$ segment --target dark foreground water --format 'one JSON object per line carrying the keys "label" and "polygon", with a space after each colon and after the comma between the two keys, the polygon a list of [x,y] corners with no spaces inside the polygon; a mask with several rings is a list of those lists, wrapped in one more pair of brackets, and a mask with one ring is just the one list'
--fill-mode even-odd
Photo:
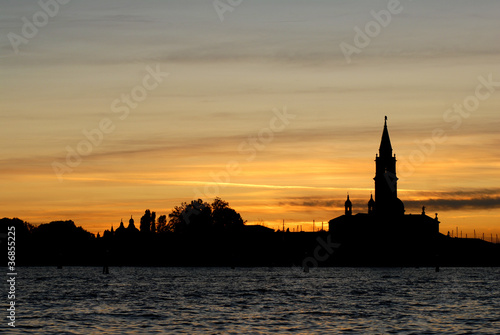
{"label": "dark foreground water", "polygon": [[[227,334],[235,333],[254,334],[268,333],[323,334],[347,333],[354,334],[500,334],[500,268],[442,268],[438,274],[431,268],[410,269],[390,268],[314,268],[305,274],[298,268],[130,268],[110,268],[110,275],[103,275],[100,268],[68,267],[61,269],[41,267],[18,269],[16,293],[16,328],[8,330],[5,308],[1,329],[3,333],[25,334],[140,334],[186,333]],[[6,287],[4,283],[3,306],[7,306]]]}

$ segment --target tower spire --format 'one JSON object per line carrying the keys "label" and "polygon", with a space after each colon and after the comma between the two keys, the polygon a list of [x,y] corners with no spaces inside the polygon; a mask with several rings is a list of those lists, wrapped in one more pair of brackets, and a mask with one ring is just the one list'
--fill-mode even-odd
{"label": "tower spire", "polygon": [[392,147],[391,143],[387,126],[387,116],[385,116],[384,127],[380,145],[379,152],[379,156],[384,157],[392,157]]}
{"label": "tower spire", "polygon": [[390,213],[394,214],[395,213],[404,214],[404,205],[397,197],[397,182],[398,178],[396,176],[396,158],[392,153],[392,148],[387,125],[387,117],[385,115],[384,126],[379,150],[379,154],[376,158],[375,190],[375,209],[378,214]]}

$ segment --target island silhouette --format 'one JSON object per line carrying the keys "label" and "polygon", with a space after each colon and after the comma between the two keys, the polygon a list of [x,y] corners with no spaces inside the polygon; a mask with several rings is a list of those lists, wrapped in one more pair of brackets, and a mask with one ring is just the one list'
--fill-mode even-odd
{"label": "island silhouette", "polygon": [[[147,208],[137,225],[131,216],[126,227],[122,219],[115,230],[112,224],[110,229],[96,236],[71,221],[56,221],[36,226],[16,218],[0,218],[0,245],[7,255],[7,228],[14,226],[16,237],[16,265],[21,266],[71,266],[76,265],[103,266],[103,273],[109,273],[109,268],[115,266],[223,266],[230,267],[269,266],[300,266],[307,273],[312,266],[431,266],[437,269],[441,266],[500,266],[500,244],[488,242],[483,239],[451,237],[440,233],[438,215],[431,217],[426,214],[424,203],[420,214],[406,214],[404,203],[397,196],[396,156],[393,151],[386,116],[378,154],[375,160],[375,199],[372,194],[367,203],[367,212],[353,214],[353,206],[348,194],[345,203],[345,213],[329,221],[329,231],[322,230],[313,232],[275,230],[259,225],[246,225],[240,214],[220,198],[215,198],[211,204],[198,199],[175,206],[169,214],[157,216]],[[8,259],[4,257],[2,265],[6,266]]]}

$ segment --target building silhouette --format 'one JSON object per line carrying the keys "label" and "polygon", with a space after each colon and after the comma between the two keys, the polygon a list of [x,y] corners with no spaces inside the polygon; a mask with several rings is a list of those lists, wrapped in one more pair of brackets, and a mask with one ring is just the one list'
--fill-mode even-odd
{"label": "building silhouette", "polygon": [[[429,250],[439,236],[439,222],[436,214],[434,219],[425,214],[425,207],[422,208],[422,214],[406,214],[404,204],[398,197],[397,190],[396,156],[393,152],[387,124],[386,116],[378,154],[375,159],[375,198],[371,195],[367,205],[367,212],[353,214],[353,205],[348,194],[345,204],[345,214],[329,221],[329,231],[336,242],[347,244],[347,248],[351,247],[350,253],[355,254],[355,250],[363,250],[364,256],[370,257],[366,254],[379,255],[375,257],[412,257],[418,254],[430,254],[434,251]],[[400,256],[395,256],[393,252],[399,252]]]}
{"label": "building silhouette", "polygon": [[392,153],[392,147],[387,126],[387,117],[385,117],[384,127],[378,154],[376,156],[376,173],[374,178],[375,184],[375,213],[379,215],[390,216],[397,215],[401,215],[405,212],[403,203],[397,196],[397,182],[398,178],[396,176],[396,155]]}
{"label": "building silhouette", "polygon": [[[126,228],[124,226],[123,219],[122,219],[119,226],[116,230],[116,234],[120,234],[124,232]],[[112,228],[113,230],[113,225]]]}
{"label": "building silhouette", "polygon": [[131,215],[131,218],[129,220],[129,224],[127,228],[126,229],[131,232],[134,233],[138,233],[139,231],[140,230],[136,228],[134,222],[134,220]]}

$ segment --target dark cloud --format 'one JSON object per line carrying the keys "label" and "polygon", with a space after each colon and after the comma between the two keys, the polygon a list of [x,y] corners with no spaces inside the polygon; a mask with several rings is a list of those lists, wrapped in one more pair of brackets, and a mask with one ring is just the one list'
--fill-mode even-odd
{"label": "dark cloud", "polygon": [[500,196],[500,188],[485,188],[483,189],[464,189],[448,191],[440,191],[442,192],[435,191],[419,192],[418,194],[421,196],[431,198],[455,198],[459,197],[466,198],[470,198],[490,196]]}
{"label": "dark cloud", "polygon": [[433,211],[444,210],[454,210],[461,209],[476,210],[493,209],[500,208],[500,188],[485,188],[483,189],[474,189],[456,190],[440,192],[422,192],[418,195],[428,199],[422,200],[408,200],[404,201],[405,205],[408,210],[415,210],[420,208],[424,205]]}
{"label": "dark cloud", "polygon": [[[344,207],[345,199],[343,200],[327,198],[311,197],[300,197],[298,198],[291,198],[287,200],[279,202],[279,206],[307,207],[311,208],[314,207],[322,208],[326,207],[335,208]],[[365,207],[365,204],[358,201],[353,201],[353,207],[361,208],[361,206]]]}
{"label": "dark cloud", "polygon": [[476,210],[493,209],[500,208],[500,196],[495,196],[493,197],[478,197],[467,199],[448,199],[444,198],[438,199],[429,199],[421,201],[413,201],[415,200],[408,201],[404,201],[407,210],[418,210],[424,204],[429,210],[436,211],[442,210],[442,211],[463,209],[472,210]]}
{"label": "dark cloud", "polygon": [[[463,209],[472,210],[483,210],[500,208],[500,188],[492,189],[460,190],[455,191],[439,192],[426,192],[421,194],[433,195],[429,198],[420,200],[406,200],[402,197],[407,213],[415,213],[421,211],[422,206],[426,206],[429,211],[446,211]],[[298,198],[292,198],[279,202],[280,206],[306,207],[308,208],[315,207],[322,208],[326,207],[337,208],[342,208],[346,199],[338,199],[315,197],[300,197]],[[356,212],[363,212],[367,206],[368,199],[364,201],[357,199],[351,199]]]}

